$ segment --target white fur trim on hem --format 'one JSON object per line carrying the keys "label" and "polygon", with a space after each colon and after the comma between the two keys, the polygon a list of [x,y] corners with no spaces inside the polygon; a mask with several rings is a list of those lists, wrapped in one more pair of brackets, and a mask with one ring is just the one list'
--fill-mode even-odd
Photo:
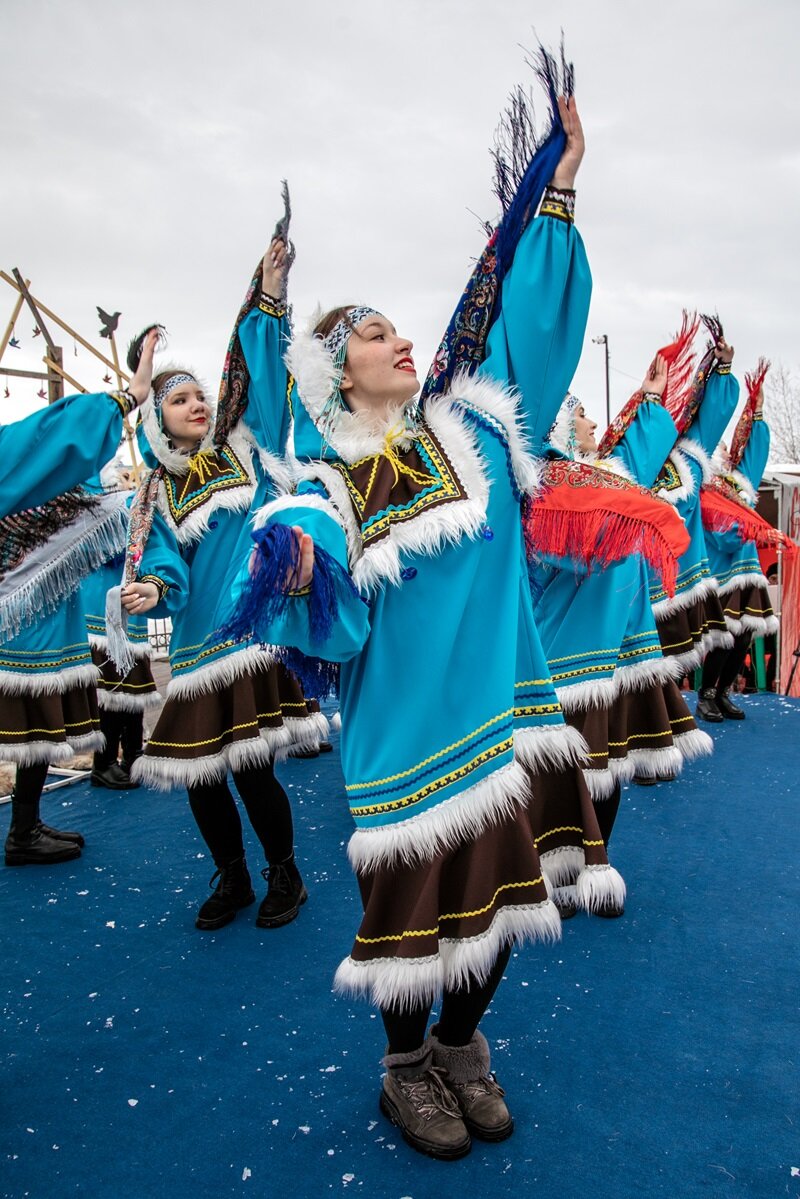
{"label": "white fur trim on hem", "polygon": [[549,888],[554,888],[574,884],[580,872],[585,866],[585,856],[583,850],[575,846],[564,846],[540,853],[540,861],[543,875]]}
{"label": "white fur trim on hem", "polygon": [[576,883],[576,898],[579,906],[590,914],[595,913],[604,908],[623,908],[627,893],[624,879],[614,867],[609,865],[587,865],[581,872]]}
{"label": "white fur trim on hem", "polygon": [[674,744],[669,747],[654,749],[640,748],[629,750],[628,759],[634,766],[634,774],[643,778],[663,779],[667,776],[680,773],[683,767],[684,758],[679,749]]}
{"label": "white fur trim on hem", "polygon": [[330,729],[335,732],[340,732],[342,726],[341,713],[338,709],[332,716],[330,720]]}
{"label": "white fur trim on hem", "polygon": [[[152,655],[153,650],[149,641],[139,642],[134,642],[126,638],[127,646],[132,656],[138,660],[143,659],[149,659]],[[108,637],[95,634],[89,634],[88,639],[90,646],[104,653],[108,654]]]}
{"label": "white fur trim on hem", "polygon": [[514,757],[535,775],[556,771],[564,770],[570,767],[583,765],[587,758],[589,748],[581,733],[571,726],[565,724],[548,728],[517,728],[514,732]]}
{"label": "white fur trim on hem", "polygon": [[699,600],[719,591],[717,580],[709,574],[706,578],[702,579],[690,588],[675,595],[659,601],[652,605],[652,611],[657,621],[661,620],[691,606]]}
{"label": "white fur trim on hem", "polygon": [[96,731],[78,736],[70,736],[67,742],[74,754],[92,753],[102,751],[106,745],[105,735],[98,730]]}
{"label": "white fur trim on hem", "polygon": [[[608,769],[595,769],[583,767],[583,776],[588,790],[593,803],[601,803],[609,798],[613,794],[618,782],[625,781],[621,770],[611,770],[611,759]],[[629,768],[627,759],[618,760],[614,759],[614,763]],[[628,776],[632,778],[632,770]]]}
{"label": "white fur trim on hem", "polygon": [[276,655],[273,647],[251,646],[228,654],[214,662],[209,663],[194,670],[172,678],[165,693],[168,699],[190,699],[199,695],[223,689],[249,673],[262,672],[270,669],[276,661]]}
{"label": "white fur trim on hem", "polygon": [[131,777],[136,781],[156,790],[169,791],[177,787],[186,787],[214,783],[226,779],[228,771],[239,771],[251,767],[266,765],[275,759],[278,750],[290,741],[291,735],[285,727],[262,730],[259,737],[237,742],[225,747],[220,753],[192,759],[181,759],[145,754],[135,760],[131,768]]}
{"label": "white fur trim on hem", "polygon": [[625,666],[618,667],[614,677],[618,685],[618,692],[630,693],[646,689],[656,683],[664,683],[682,678],[683,672],[673,657],[663,656],[651,660]]}
{"label": "white fur trim on hem", "polygon": [[588,680],[566,685],[554,684],[558,700],[565,712],[583,711],[593,708],[608,709],[611,705],[618,691],[613,678],[598,680]]}
{"label": "white fur trim on hem", "polygon": [[333,990],[350,996],[368,998],[379,1008],[395,1007],[401,1010],[423,1003],[434,1002],[444,989],[454,990],[471,981],[479,985],[486,980],[502,948],[508,943],[544,941],[555,942],[561,939],[561,919],[555,906],[550,899],[535,905],[517,905],[500,908],[485,933],[471,938],[441,938],[439,954],[418,958],[382,958],[360,963],[348,957],[337,968]]}
{"label": "white fur trim on hem", "polygon": [[52,743],[41,741],[35,741],[16,745],[1,743],[0,748],[0,760],[12,763],[17,766],[24,767],[45,763],[49,765],[60,765],[74,758],[74,750],[65,742]]}
{"label": "white fur trim on hem", "polygon": [[158,691],[150,692],[143,695],[136,695],[121,691],[98,688],[97,697],[98,707],[110,711],[120,711],[134,713],[141,713],[149,710],[162,703],[162,698]]}
{"label": "white fur trim on hem", "polygon": [[11,695],[42,695],[63,694],[70,690],[82,687],[96,687],[99,675],[97,667],[92,663],[57,671],[47,672],[40,675],[26,674],[8,671],[0,671],[0,693]]}
{"label": "white fur trim on hem", "polygon": [[734,590],[743,589],[760,588],[766,592],[769,585],[768,581],[762,573],[757,571],[739,573],[728,578],[723,584],[718,587],[720,598],[724,597]]}
{"label": "white fur trim on hem", "polygon": [[779,625],[778,619],[773,615],[765,618],[753,616],[748,613],[743,613],[740,623],[742,632],[746,630],[752,632],[755,637],[763,637],[778,631]]}
{"label": "white fur trim on hem", "polygon": [[326,717],[321,713],[311,713],[304,717],[284,717],[284,725],[289,729],[292,738],[291,742],[277,751],[275,757],[276,762],[284,761],[291,756],[294,750],[311,750],[318,749],[320,741],[325,740],[329,733],[329,725]]}
{"label": "white fur trim on hem", "polygon": [[698,728],[681,734],[673,734],[673,743],[682,755],[685,761],[691,761],[711,755],[714,749],[714,741],[707,733]]}
{"label": "white fur trim on hem", "polygon": [[528,774],[516,760],[488,774],[479,782],[445,800],[427,812],[406,819],[396,825],[355,830],[350,840],[347,854],[356,873],[367,873],[380,867],[398,862],[410,864],[426,861],[464,841],[475,839],[487,828],[511,816],[528,802],[530,795]]}

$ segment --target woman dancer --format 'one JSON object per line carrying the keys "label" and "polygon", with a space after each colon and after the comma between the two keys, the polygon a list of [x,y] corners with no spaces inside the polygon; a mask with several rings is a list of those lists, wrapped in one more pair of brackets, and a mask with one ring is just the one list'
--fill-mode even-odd
{"label": "woman dancer", "polygon": [[111,555],[125,546],[125,509],[116,498],[94,496],[81,487],[112,456],[121,439],[123,418],[147,397],[148,383],[137,371],[127,391],[69,397],[0,430],[0,722],[0,756],[17,764],[5,858],[6,866],[57,863],[78,858],[84,839],[80,833],[54,829],[41,822],[39,804],[49,766],[102,746],[96,695],[97,671],[91,658],[78,589],[83,578]]}
{"label": "woman dancer", "polygon": [[[125,632],[129,653],[135,663],[123,678],[109,657],[106,629],[106,595],[119,581],[124,562],[124,552],[110,559],[86,579],[82,587],[82,599],[92,658],[99,672],[97,687],[100,725],[105,741],[104,749],[95,751],[91,779],[93,786],[117,790],[133,789],[139,785],[130,779],[130,767],[143,751],[143,725],[145,712],[161,703],[150,665],[151,648],[146,614],[129,618]],[[115,458],[100,471],[97,489],[104,493],[118,493],[128,500],[132,498],[133,478],[129,468]]]}
{"label": "woman dancer", "polygon": [[654,566],[670,591],[674,586],[678,555],[688,547],[688,535],[676,512],[648,492],[660,460],[674,439],[674,424],[662,402],[670,368],[685,347],[676,343],[657,356],[641,387],[608,431],[600,458],[594,435],[595,427],[574,395],[566,398],[549,433],[542,489],[527,507],[524,519],[536,600],[535,615],[560,703],[570,724],[581,732],[589,744],[589,765],[583,769],[607,847],[619,804],[621,782],[638,774],[648,776],[681,769],[684,757],[712,749],[710,739],[696,729],[674,681],[674,666],[663,657],[648,595],[647,560]]}
{"label": "woman dancer", "polygon": [[[410,341],[373,308],[349,305],[329,312],[310,335],[295,337],[287,361],[296,381],[295,450],[303,465],[298,494],[268,504],[258,516],[258,546],[238,609],[242,628],[254,625],[262,638],[341,662],[342,761],[355,829],[349,848],[366,911],[351,953],[337,971],[336,988],[372,999],[380,1008],[388,1040],[380,1107],[418,1151],[449,1159],[468,1153],[472,1136],[499,1141],[513,1131],[513,1121],[490,1071],[489,1048],[477,1027],[505,970],[514,940],[557,939],[561,923],[544,881],[544,858],[581,853],[583,893],[614,886],[588,796],[558,827],[543,827],[535,847],[526,808],[533,774],[565,767],[581,751],[582,740],[563,723],[533,621],[519,517],[520,495],[536,476],[528,445],[542,441],[577,361],[587,313],[591,277],[572,218],[574,176],[583,153],[583,137],[574,101],[564,102],[478,265],[448,332],[423,406],[412,403],[418,388]],[[467,305],[482,310],[489,335],[474,358],[476,377],[451,376],[453,337]],[[427,1032],[432,1002],[443,991],[438,1025]],[[554,63],[543,61],[554,101]],[[539,216],[527,222],[550,179]],[[486,304],[500,278],[498,305]]]}
{"label": "woman dancer", "polygon": [[755,373],[745,375],[749,397],[735,430],[729,452],[722,441],[713,459],[714,475],[701,494],[701,507],[710,568],[717,580],[726,623],[734,639],[733,647],[713,649],[703,665],[702,686],[698,697],[697,712],[705,720],[716,723],[724,719],[742,720],[746,713],[730,699],[730,688],[741,671],[753,638],[777,632],[778,624],[769,599],[768,583],[762,571],[756,545],[775,545],[781,536],[754,513],[758,490],[768,458],[770,438],[768,426],[763,418],[763,383],[770,365],[762,358]]}
{"label": "woman dancer", "polygon": [[[193,373],[181,367],[162,368],[153,379],[152,400],[144,407],[144,433],[159,464],[134,500],[122,603],[130,615],[170,616],[173,623],[170,650],[172,676],[164,708],[142,756],[133,764],[132,779],[163,789],[186,786],[193,816],[214,860],[216,888],[197,913],[196,927],[207,930],[219,929],[256,900],[245,858],[241,820],[226,779],[229,769],[249,819],[265,853],[268,889],[257,914],[256,925],[270,929],[293,920],[308,896],[294,858],[293,821],[288,797],[273,771],[276,754],[294,743],[315,744],[328,728],[323,715],[310,712],[300,696],[292,710],[282,707],[284,681],[274,658],[253,643],[242,647],[217,633],[230,612],[229,572],[249,541],[250,509],[290,482],[282,460],[289,424],[287,373],[281,358],[288,333],[284,284],[288,264],[285,219],[282,234],[274,238],[251,283],[231,340],[215,422],[206,393]],[[152,362],[155,332],[146,337],[142,361]]]}

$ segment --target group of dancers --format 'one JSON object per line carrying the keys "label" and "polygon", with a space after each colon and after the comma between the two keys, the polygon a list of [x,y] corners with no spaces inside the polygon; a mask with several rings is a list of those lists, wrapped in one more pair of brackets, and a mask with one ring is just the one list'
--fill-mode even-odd
{"label": "group of dancers", "polygon": [[[293,255],[288,207],[249,285],[230,340],[217,405],[191,368],[160,361],[161,329],[153,325],[132,344],[126,391],[70,397],[0,431],[3,551],[0,566],[0,755],[17,765],[6,865],[75,860],[84,838],[43,824],[38,805],[48,767],[80,751],[96,751],[95,782],[183,790],[216,866],[215,888],[196,914],[199,929],[219,929],[256,900],[229,774],[264,852],[267,887],[255,923],[268,929],[294,920],[308,895],[295,861],[292,811],[274,764],[289,752],[317,749],[329,730],[318,701],[338,694],[344,786],[355,826],[348,848],[365,911],[351,951],[337,970],[335,988],[376,1003],[387,1035],[380,1106],[414,1148],[438,1158],[461,1158],[476,1138],[499,1142],[514,1128],[480,1025],[516,943],[559,939],[562,921],[582,910],[613,918],[624,911],[625,884],[607,855],[623,782],[670,779],[713,746],[688,709],[678,682],[703,663],[698,715],[706,721],[743,717],[728,693],[751,638],[775,627],[756,548],[780,540],[753,510],[769,442],[761,409],[764,367],[748,377],[749,395],[729,450],[719,442],[739,400],[730,348],[716,319],[703,318],[711,339],[698,365],[693,357],[700,321],[689,316],[598,444],[580,401],[566,392],[582,350],[592,279],[574,217],[575,179],[585,146],[568,70],[540,51],[551,121],[537,140],[519,95],[505,129],[512,151],[497,167],[502,214],[454,312],[421,393],[410,342],[385,315],[362,303],[335,307],[305,332],[292,331],[287,316],[287,281]],[[147,618],[171,617],[170,681],[162,711],[143,746],[140,720],[157,697],[148,662]],[[102,475],[135,408],[147,474],[132,499]]]}

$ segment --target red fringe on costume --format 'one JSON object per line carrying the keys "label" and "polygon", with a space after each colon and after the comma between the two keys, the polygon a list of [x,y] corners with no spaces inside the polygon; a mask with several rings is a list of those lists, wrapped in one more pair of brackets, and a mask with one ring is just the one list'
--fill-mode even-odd
{"label": "red fringe on costume", "polygon": [[632,554],[641,554],[658,574],[668,595],[674,595],[677,572],[677,560],[689,546],[689,537],[684,524],[672,506],[657,499],[645,489],[619,476],[581,462],[559,459],[547,463],[542,494],[534,501],[529,501],[522,515],[528,556],[550,555],[571,557],[590,570],[595,566],[601,569]]}
{"label": "red fringe on costume", "polygon": [[703,526],[709,531],[723,533],[734,531],[742,543],[753,542],[760,548],[774,548],[781,546],[784,552],[791,555],[797,552],[796,544],[783,533],[772,526],[763,517],[740,500],[733,486],[720,476],[716,476],[709,484],[702,487],[700,493],[701,511]]}
{"label": "red fringe on costume", "polygon": [[770,367],[770,362],[762,357],[758,362],[756,370],[745,374],[745,378],[748,394],[748,398],[735,430],[731,443],[729,457],[732,470],[737,468],[740,464],[750,436],[764,380]]}

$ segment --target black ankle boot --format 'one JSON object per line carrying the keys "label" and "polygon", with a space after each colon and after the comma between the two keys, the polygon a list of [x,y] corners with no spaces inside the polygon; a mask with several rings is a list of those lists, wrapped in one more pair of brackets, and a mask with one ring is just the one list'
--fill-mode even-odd
{"label": "black ankle boot", "polygon": [[196,919],[196,928],[206,930],[213,930],[223,927],[234,919],[237,912],[255,902],[255,896],[244,856],[219,867],[210,880],[210,886],[217,882],[214,892],[201,906]]}
{"label": "black ankle boot", "polygon": [[258,927],[267,928],[278,927],[290,922],[297,917],[300,906],[306,902],[308,895],[302,879],[292,856],[284,862],[272,865],[261,871],[268,884],[268,891],[259,908],[256,923]]}
{"label": "black ankle boot", "polygon": [[57,838],[38,818],[38,802],[21,802],[12,792],[12,810],[11,823],[5,845],[5,865],[10,866],[32,864],[48,865],[77,859],[81,854],[80,843]]}
{"label": "black ankle boot", "polygon": [[743,710],[731,701],[728,690],[716,692],[716,704],[724,719],[741,720],[745,719],[745,714]]}
{"label": "black ankle boot", "polygon": [[138,784],[131,780],[129,774],[122,769],[116,760],[104,767],[94,766],[91,775],[91,786],[96,787],[102,787],[113,790],[124,790],[137,788]]}
{"label": "black ankle boot", "polygon": [[724,718],[717,704],[717,693],[715,687],[701,689],[698,693],[698,698],[696,708],[696,715],[705,721],[717,723],[722,722]]}
{"label": "black ankle boot", "polygon": [[35,827],[40,832],[51,838],[62,842],[74,844],[81,848],[85,846],[85,840],[82,834],[76,831],[59,830],[48,825],[39,819]]}

